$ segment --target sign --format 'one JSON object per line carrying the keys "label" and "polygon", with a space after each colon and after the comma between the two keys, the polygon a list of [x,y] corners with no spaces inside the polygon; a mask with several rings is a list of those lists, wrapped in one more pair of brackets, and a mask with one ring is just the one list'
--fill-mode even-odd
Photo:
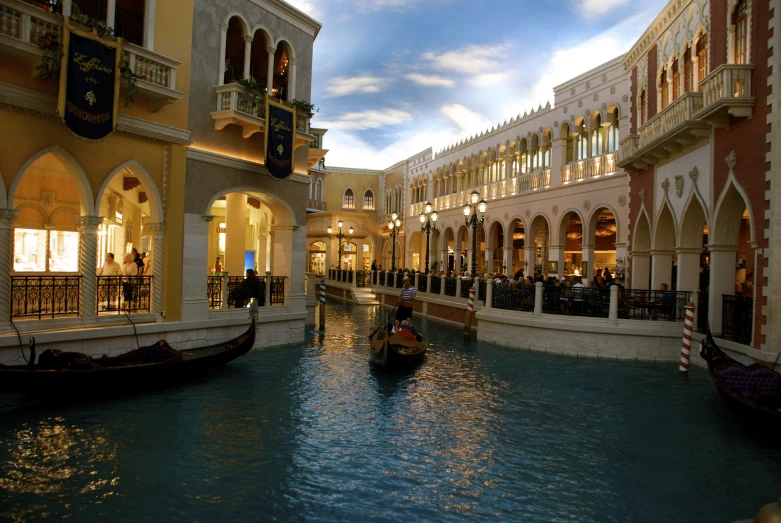
{"label": "sign", "polygon": [[58,114],[72,133],[86,141],[99,142],[112,134],[116,127],[120,84],[120,70],[123,51],[123,42],[120,37],[114,42],[105,40],[95,34],[80,31],[72,28],[70,21],[66,18],[63,22],[63,54],[61,68],[58,104]]}
{"label": "sign", "polygon": [[265,165],[269,172],[276,178],[283,179],[288,177],[293,171],[293,154],[295,143],[295,129],[296,109],[273,101],[267,96],[266,121],[266,154]]}

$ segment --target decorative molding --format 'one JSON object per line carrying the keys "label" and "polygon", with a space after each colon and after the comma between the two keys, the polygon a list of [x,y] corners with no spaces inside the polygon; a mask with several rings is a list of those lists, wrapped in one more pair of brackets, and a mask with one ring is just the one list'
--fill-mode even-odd
{"label": "decorative molding", "polygon": [[[203,162],[262,175],[271,177],[271,175],[267,170],[263,164],[235,158],[205,150],[189,147],[186,155],[187,159]],[[293,173],[285,180],[309,185],[310,178],[307,174]]]}
{"label": "decorative molding", "polygon": [[629,95],[624,94],[622,98],[622,99],[624,103],[628,102],[629,97],[627,96]]}
{"label": "decorative molding", "polygon": [[731,151],[729,155],[724,159],[730,170],[734,170],[737,161],[737,157],[735,151]]}
{"label": "decorative molding", "polygon": [[321,24],[303,12],[284,2],[277,1],[255,0],[251,0],[252,3],[270,12],[277,17],[284,20],[299,29],[313,37],[316,38],[322,26]]}
{"label": "decorative molding", "polygon": [[528,219],[531,215],[531,213],[530,209],[527,208],[525,212],[525,215]]}
{"label": "decorative molding", "polygon": [[80,234],[97,234],[98,228],[102,225],[104,220],[103,217],[97,216],[76,216],[77,228]]}
{"label": "decorative molding", "polygon": [[697,183],[699,174],[698,169],[696,166],[689,172],[689,176],[695,186]]}
{"label": "decorative molding", "polygon": [[675,175],[675,184],[676,194],[678,198],[681,198],[683,193],[684,185],[684,179],[682,175]]}
{"label": "decorative molding", "polygon": [[509,219],[509,213],[505,212],[504,215],[504,219],[507,220]]}
{"label": "decorative molding", "polygon": [[583,205],[583,209],[587,211],[590,209],[590,201],[588,200],[584,200]]}
{"label": "decorative molding", "polygon": [[553,205],[552,209],[552,213],[555,215],[557,215],[559,210],[558,205]]}
{"label": "decorative molding", "polygon": [[669,179],[667,178],[666,178],[662,181],[661,186],[665,194],[665,196],[668,192],[670,185]]}
{"label": "decorative molding", "polygon": [[617,199],[619,207],[624,207],[626,204],[626,200],[627,202],[626,196],[622,194],[623,195],[619,195],[618,199]]}
{"label": "decorative molding", "polygon": [[641,201],[644,201],[647,195],[646,189],[644,187],[640,189],[639,194]]}
{"label": "decorative molding", "polygon": [[385,171],[368,169],[352,168],[343,167],[329,166],[329,173],[353,174],[370,175],[381,175],[385,173]]}

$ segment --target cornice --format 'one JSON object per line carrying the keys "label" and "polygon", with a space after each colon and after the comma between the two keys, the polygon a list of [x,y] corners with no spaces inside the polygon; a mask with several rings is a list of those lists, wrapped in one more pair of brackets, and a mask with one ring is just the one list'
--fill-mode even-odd
{"label": "cornice", "polygon": [[[192,147],[188,147],[186,154],[187,159],[244,171],[265,176],[272,177],[263,164],[233,157],[205,150]],[[308,174],[294,173],[284,180],[296,183],[309,184],[310,178]]]}
{"label": "cornice", "polygon": [[[56,119],[56,97],[5,83],[0,82],[0,105],[13,110],[49,119]],[[117,132],[128,136],[140,138],[152,141],[182,145],[190,145],[190,131],[157,123],[123,114],[118,115]]]}
{"label": "cornice", "polygon": [[696,0],[671,0],[649,26],[628,52],[624,56],[624,69],[627,70],[631,69],[641,56],[647,52],[664,32],[691,4],[696,3]]}
{"label": "cornice", "polygon": [[282,0],[251,0],[256,5],[267,10],[279,18],[284,20],[313,37],[313,39],[317,37],[322,26],[318,21],[287,3]]}
{"label": "cornice", "polygon": [[341,167],[329,166],[327,171],[331,174],[348,174],[371,175],[380,175],[384,174],[384,171],[380,170]]}

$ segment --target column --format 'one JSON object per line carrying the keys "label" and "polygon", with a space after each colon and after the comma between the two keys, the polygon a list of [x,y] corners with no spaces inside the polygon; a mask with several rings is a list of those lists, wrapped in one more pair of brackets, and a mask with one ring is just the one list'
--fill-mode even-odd
{"label": "column", "polygon": [[249,35],[243,37],[245,44],[244,56],[244,60],[243,79],[250,79],[251,46],[252,46],[253,37]]}
{"label": "column", "polygon": [[489,278],[486,283],[486,293],[485,308],[489,309],[492,308],[493,295],[493,291],[494,285],[493,278]]}
{"label": "column", "polygon": [[464,281],[462,277],[458,276],[457,278],[456,285],[455,298],[459,299],[461,296],[461,289],[463,281]]}
{"label": "column", "polygon": [[218,71],[218,80],[216,85],[224,85],[226,51],[227,33],[229,25],[228,22],[222,22],[220,26],[221,30],[220,35],[220,51]]}
{"label": "column", "polygon": [[[183,260],[181,269],[182,289],[182,321],[189,322],[204,321],[209,319],[209,307],[207,287],[207,274],[204,270],[204,258],[207,254],[208,238],[208,231],[214,216],[185,213],[184,218],[184,231]],[[227,292],[227,276],[222,280],[223,292]]]}
{"label": "column", "polygon": [[439,278],[440,278],[440,296],[445,296],[446,294],[446,277],[443,273]]}
{"label": "column", "polygon": [[[447,274],[449,266],[449,259],[448,252],[447,248],[440,250],[440,258],[439,271]],[[442,238],[443,243],[445,238]]]}
{"label": "column", "polygon": [[[557,278],[563,277],[564,267],[565,245],[549,245],[549,261],[553,261],[557,262],[557,270],[555,274]],[[546,274],[553,274],[549,269],[551,268],[546,268]]]}
{"label": "column", "polygon": [[700,257],[702,250],[701,248],[676,248],[677,260],[677,274],[676,289],[680,291],[688,291],[699,290],[700,266]]}
{"label": "column", "polygon": [[152,295],[151,312],[157,317],[161,317],[163,304],[164,278],[164,247],[165,243],[164,239],[165,227],[164,223],[145,224],[145,229],[149,231],[152,241],[152,247],[151,251],[152,261],[151,273],[152,277]]}
{"label": "column", "polygon": [[543,296],[543,290],[544,290],[542,282],[535,282],[535,295],[534,310],[534,314],[538,316],[542,314]]}
{"label": "column", "polygon": [[116,0],[108,0],[107,5],[107,10],[106,23],[108,27],[115,27]]}
{"label": "column", "polygon": [[297,63],[297,59],[289,56],[288,90],[288,101],[291,101],[295,99],[296,91],[296,81]]}
{"label": "column", "polygon": [[561,172],[564,165],[566,165],[566,148],[567,142],[566,138],[559,138],[552,140],[551,165],[551,187],[559,186],[561,183]]}
{"label": "column", "polygon": [[510,278],[513,276],[513,269],[512,260],[513,250],[512,246],[503,249],[503,255],[504,275]]}
{"label": "column", "polygon": [[609,289],[610,294],[609,309],[609,323],[614,324],[618,324],[618,295],[619,287],[616,285],[611,285]]}
{"label": "column", "polygon": [[581,244],[582,252],[582,263],[585,267],[582,274],[584,281],[584,285],[587,281],[591,282],[594,278],[594,244]]}
{"label": "column", "polygon": [[535,258],[536,254],[534,244],[533,246],[534,239],[529,237],[528,232],[526,241],[527,243],[531,242],[533,244],[530,246],[524,246],[524,276],[526,277],[535,275]]}
{"label": "column", "polygon": [[649,288],[649,284],[651,268],[651,257],[649,253],[646,252],[642,253],[636,253],[632,255],[631,262],[631,270],[632,276],[631,289],[646,290]]}
{"label": "column", "polygon": [[485,251],[486,273],[493,274],[493,261],[494,249],[486,247]]}
{"label": "column", "polygon": [[306,228],[293,225],[272,225],[273,241],[272,271],[273,276],[285,276],[285,305],[289,306],[290,312],[306,312],[306,298],[304,292],[304,282],[306,247]]}
{"label": "column", "polygon": [[103,222],[103,218],[98,216],[80,216],[76,218],[79,234],[79,270],[81,277],[79,299],[80,318],[88,322],[94,321],[97,314],[96,310],[97,264],[97,243],[98,229]]}
{"label": "column", "polygon": [[246,220],[247,196],[242,193],[231,193],[226,196],[226,230],[225,261],[224,266],[226,270],[235,276],[245,275],[244,264],[246,233]]}
{"label": "column", "polygon": [[274,59],[276,48],[272,47],[267,47],[268,57],[267,80],[266,86],[268,95],[270,96],[272,95],[274,72]]}
{"label": "column", "polygon": [[462,265],[461,254],[463,251],[457,247],[456,250],[454,254],[454,272],[458,275],[460,275],[463,271]]}
{"label": "column", "polygon": [[722,334],[722,315],[723,295],[735,295],[735,270],[737,246],[721,245],[708,245],[710,257],[709,307],[708,318],[710,328],[714,334]]}
{"label": "column", "polygon": [[[266,271],[265,274],[264,299],[264,307],[272,307],[271,298],[272,276],[271,271]],[[288,290],[287,285],[285,285],[285,297],[287,297],[289,291]]]}
{"label": "column", "polygon": [[[673,251],[657,250],[651,250],[652,279],[651,286],[652,290],[658,290],[660,285],[664,283],[671,287],[673,255]],[[730,278],[730,282],[734,287],[734,273]],[[733,265],[734,268],[734,260]]]}
{"label": "column", "polygon": [[65,17],[69,17],[72,13],[72,0],[62,0],[61,4],[62,8],[62,15]]}
{"label": "column", "polygon": [[10,320],[11,314],[11,280],[10,276],[12,268],[12,228],[13,222],[19,211],[2,209],[0,212],[0,276],[0,315],[0,331],[11,328]]}
{"label": "column", "polygon": [[473,269],[472,264],[472,250],[470,247],[467,251],[466,262],[466,269],[469,273],[470,277]]}

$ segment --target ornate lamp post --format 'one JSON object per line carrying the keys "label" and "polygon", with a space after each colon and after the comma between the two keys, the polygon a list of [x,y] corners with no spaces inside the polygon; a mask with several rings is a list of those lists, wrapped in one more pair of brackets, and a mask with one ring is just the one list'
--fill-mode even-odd
{"label": "ornate lamp post", "polygon": [[341,269],[342,244],[342,240],[349,241],[351,240],[354,231],[353,227],[348,228],[349,236],[342,233],[343,221],[339,220],[337,224],[338,226],[338,233],[332,237],[333,230],[331,226],[328,227],[327,230],[329,240],[339,239],[338,259],[337,268]]}
{"label": "ornate lamp post", "polygon": [[420,214],[421,230],[425,233],[426,237],[425,268],[425,274],[429,274],[429,244],[430,234],[432,230],[436,230],[436,224],[438,217],[438,213],[434,210],[431,203],[427,202],[425,205],[425,212]]}
{"label": "ornate lamp post", "polygon": [[388,225],[392,242],[392,251],[391,270],[393,273],[396,269],[395,262],[395,252],[396,238],[399,232],[399,228],[401,227],[401,221],[398,216],[397,212],[393,212],[391,217],[392,219]]}
{"label": "ornate lamp post", "polygon": [[472,227],[473,238],[472,243],[471,270],[471,277],[475,278],[477,274],[476,267],[476,257],[477,241],[476,230],[478,225],[482,226],[484,222],[484,218],[487,207],[487,203],[484,199],[480,199],[480,195],[477,191],[473,191],[470,196],[471,202],[464,205],[463,210],[465,218],[465,223],[467,227]]}

